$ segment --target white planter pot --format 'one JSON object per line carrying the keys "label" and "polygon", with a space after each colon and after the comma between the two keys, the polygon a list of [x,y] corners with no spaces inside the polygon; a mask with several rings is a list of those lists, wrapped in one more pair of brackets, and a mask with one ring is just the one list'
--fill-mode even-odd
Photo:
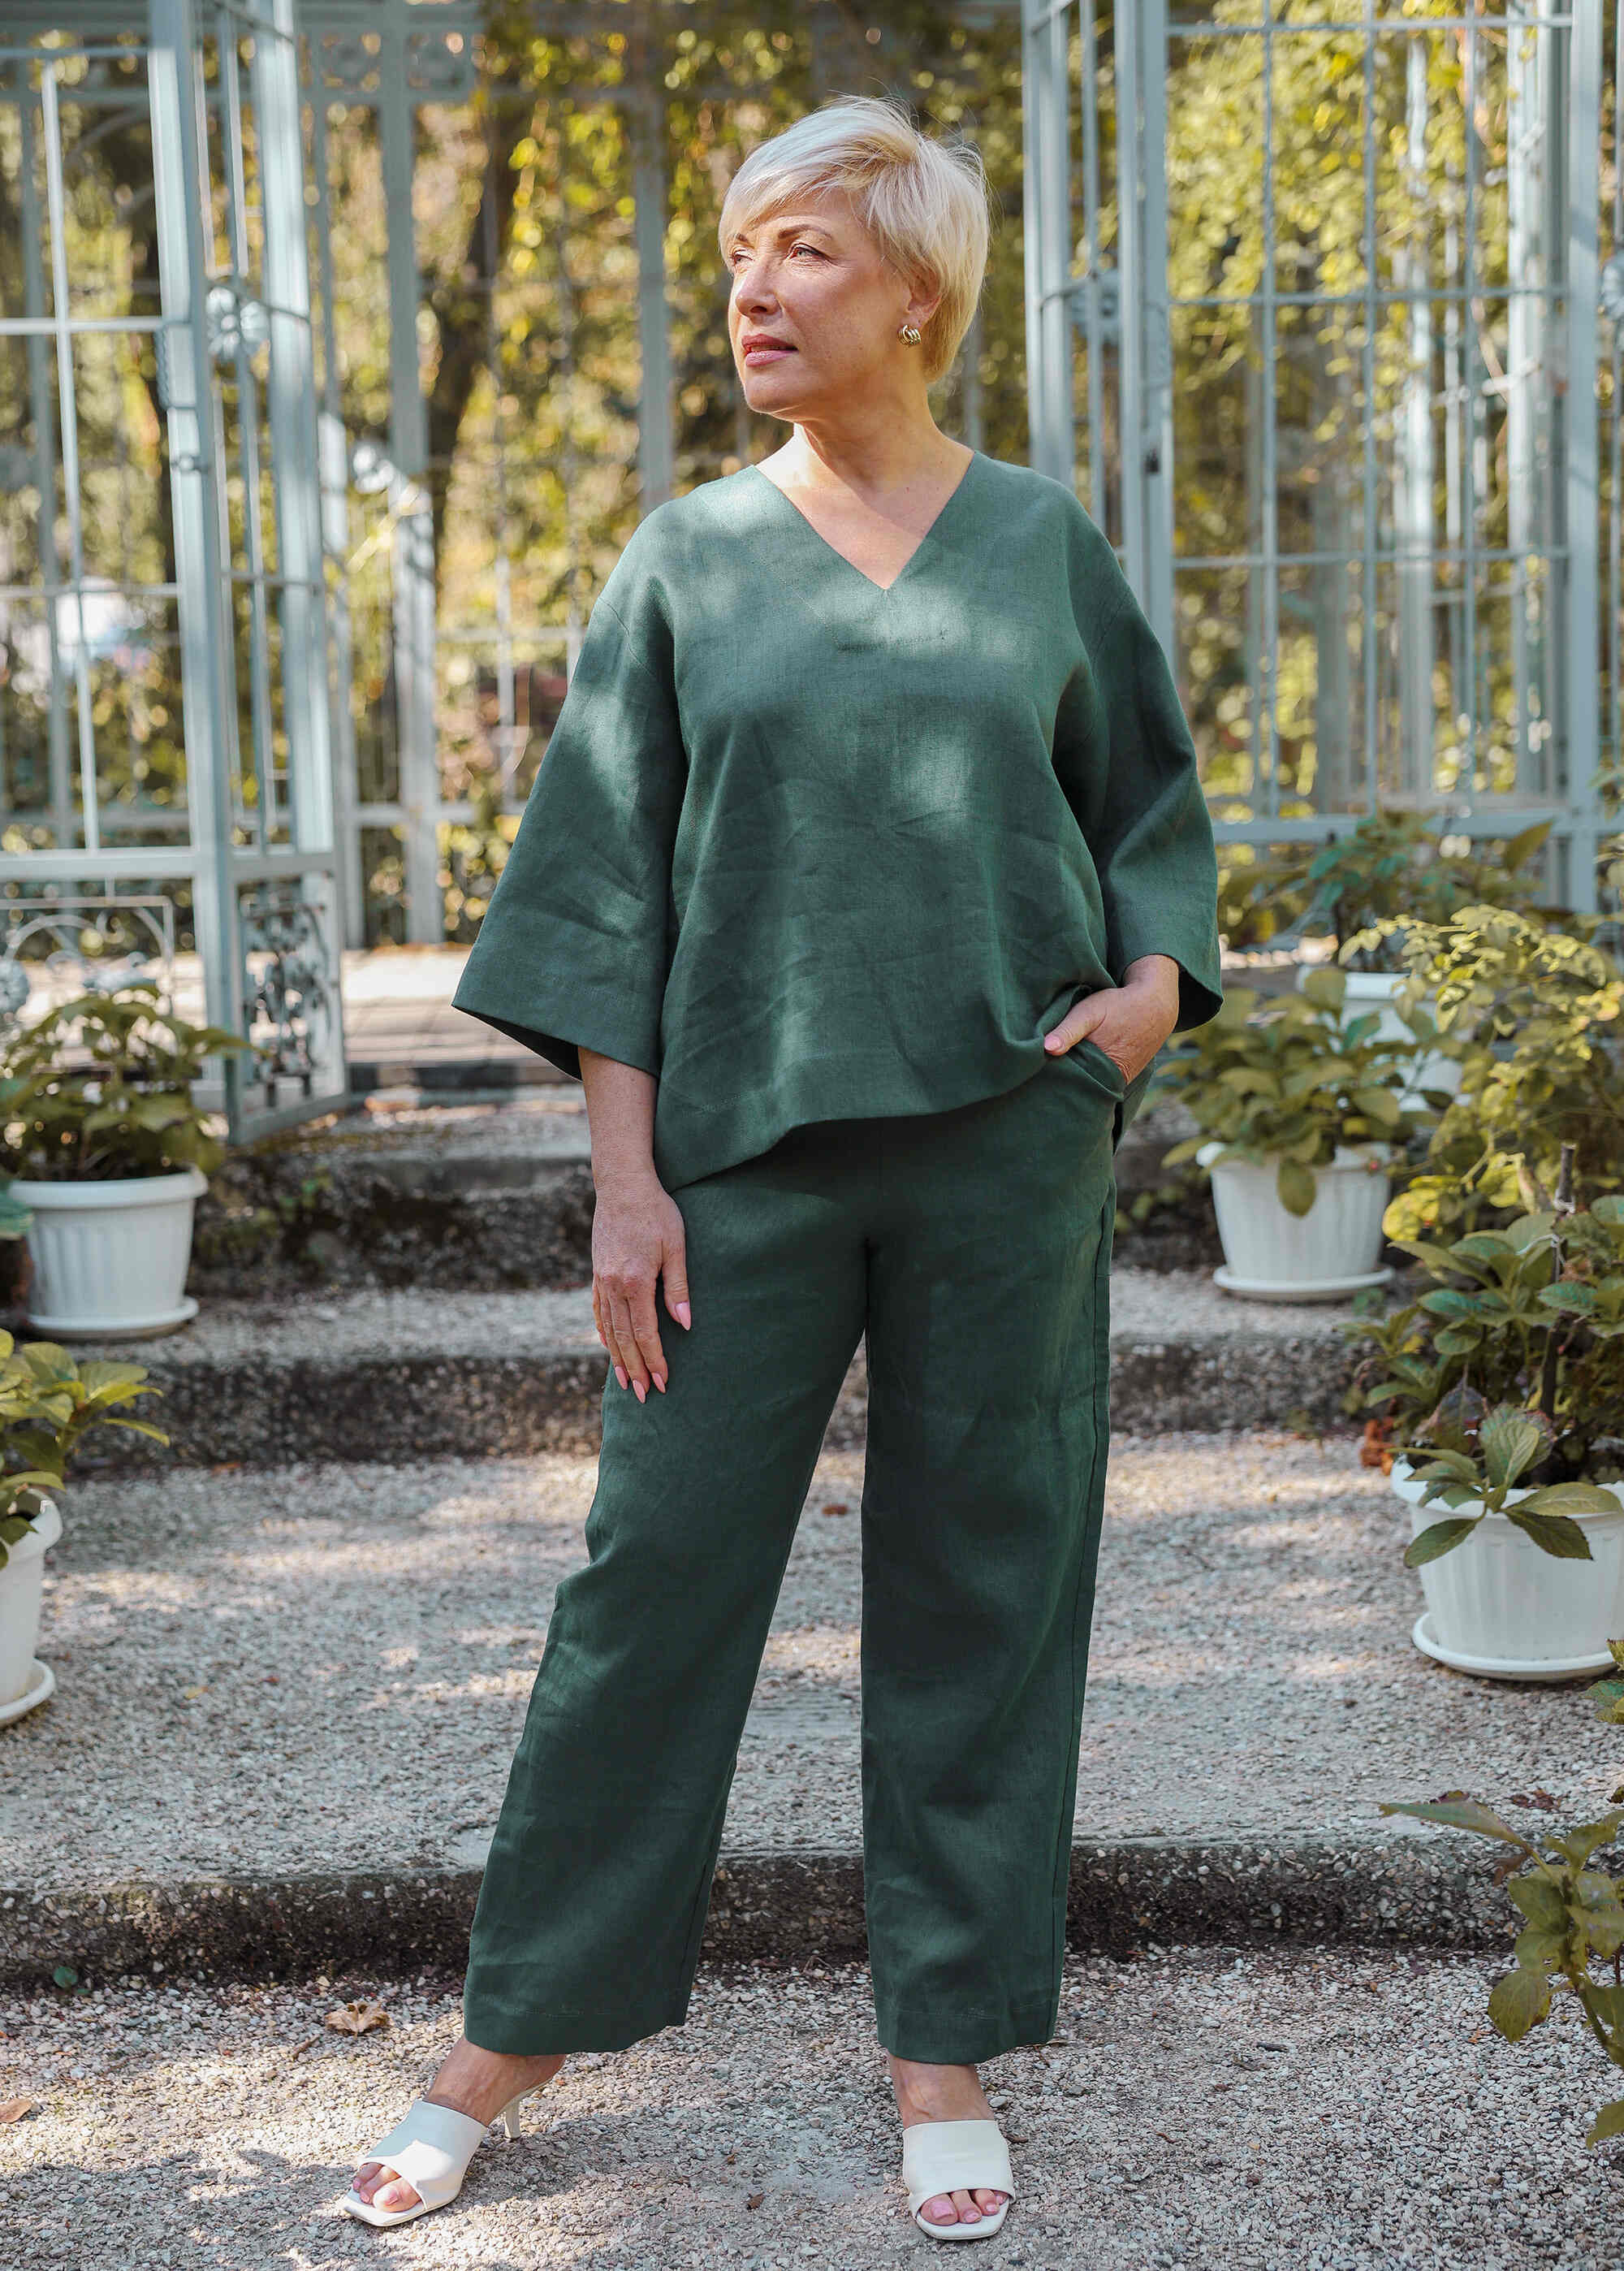
{"label": "white planter pot", "polygon": [[[1576,1515],[1591,1547],[1591,1560],[1561,1560],[1546,1553],[1501,1513],[1488,1514],[1465,1541],[1418,1571],[1427,1608],[1413,1630],[1417,1646],[1438,1660],[1487,1677],[1549,1680],[1594,1673],[1611,1668],[1610,1637],[1624,1638],[1624,1485],[1602,1485],[1618,1501],[1617,1512]],[[1479,1512],[1481,1500],[1451,1508],[1439,1500],[1421,1506],[1422,1486],[1403,1458],[1396,1460],[1389,1479],[1395,1493],[1409,1504],[1413,1538],[1440,1520]],[[1522,1489],[1510,1493],[1510,1503],[1529,1495]]]}
{"label": "white planter pot", "polygon": [[1391,1148],[1380,1143],[1337,1147],[1332,1164],[1315,1167],[1316,1198],[1306,1216],[1293,1216],[1278,1197],[1275,1164],[1217,1159],[1221,1143],[1203,1145],[1197,1161],[1211,1168],[1212,1196],[1226,1260],[1213,1279],[1223,1290],[1246,1298],[1287,1301],[1329,1301],[1390,1280],[1392,1270],[1377,1266],[1383,1242],[1382,1219],[1390,1195]]}
{"label": "white planter pot", "polygon": [[33,1656],[41,1623],[44,1552],[62,1534],[61,1516],[54,1500],[42,1494],[41,1512],[21,1540],[8,1548],[8,1560],[0,1571],[0,1722],[16,1717],[45,1700],[55,1686],[54,1676]]}
{"label": "white planter pot", "polygon": [[141,1178],[78,1182],[13,1180],[11,1195],[34,1210],[27,1238],[33,1267],[26,1314],[29,1326],[53,1338],[115,1338],[164,1332],[185,1322],[197,1314],[197,1301],[183,1292],[190,1254],[195,1204],[208,1181],[199,1169],[190,1166],[178,1172]]}
{"label": "white planter pot", "polygon": [[[1405,973],[1348,972],[1340,1022],[1344,1028],[1374,1009],[1382,1012],[1376,1038],[1404,1041],[1413,1039],[1411,1030],[1392,1005],[1405,980]],[[1399,1092],[1400,1101],[1420,1105],[1423,1088],[1442,1089],[1453,1095],[1459,1088],[1462,1068],[1457,1061],[1440,1053],[1416,1048],[1410,1079]],[[1437,1005],[1432,996],[1423,995],[1420,1006],[1435,1021]],[[1299,965],[1296,979],[1298,990],[1302,988],[1313,965]]]}

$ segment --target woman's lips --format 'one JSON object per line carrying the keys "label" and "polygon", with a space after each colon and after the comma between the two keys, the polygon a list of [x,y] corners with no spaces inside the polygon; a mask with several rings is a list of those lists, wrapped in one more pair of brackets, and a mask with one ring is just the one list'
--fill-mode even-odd
{"label": "woman's lips", "polygon": [[795,352],[792,347],[774,345],[763,344],[747,347],[745,351],[745,360],[747,363],[758,361],[766,361]]}

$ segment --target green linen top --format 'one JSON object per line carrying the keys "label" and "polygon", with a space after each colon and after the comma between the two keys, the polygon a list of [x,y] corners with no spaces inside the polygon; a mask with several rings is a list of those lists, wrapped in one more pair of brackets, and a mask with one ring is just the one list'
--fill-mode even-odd
{"label": "green linen top", "polygon": [[760,1154],[800,1122],[938,1111],[1013,1089],[1048,1062],[1042,1038],[1080,994],[1116,984],[1136,957],[1161,952],[1180,964],[1178,1029],[1205,1023],[1221,1007],[1214,841],[1190,735],[1168,663],[1107,539],[1070,488],[1048,475],[980,452],[893,584],[883,588],[850,563],[753,464],[658,504],[639,523],[599,592],[518,830],[454,994],[454,1004],[579,1076],[581,1046],[656,1075],[653,1164],[667,1189]]}

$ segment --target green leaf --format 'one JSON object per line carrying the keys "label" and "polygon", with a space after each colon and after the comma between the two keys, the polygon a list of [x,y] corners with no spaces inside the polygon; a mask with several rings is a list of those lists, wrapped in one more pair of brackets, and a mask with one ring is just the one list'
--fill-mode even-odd
{"label": "green leaf", "polygon": [[[1441,1448],[1405,1445],[1398,1447],[1402,1454],[1412,1460],[1412,1473],[1414,1478],[1423,1480],[1450,1478],[1460,1481],[1475,1491],[1479,1484],[1478,1470],[1465,1453]],[[1424,1457],[1426,1464],[1418,1463]]]}
{"label": "green leaf", "polygon": [[1601,1306],[1596,1290],[1591,1286],[1576,1282],[1560,1282],[1538,1288],[1536,1298],[1543,1305],[1562,1312],[1587,1315],[1594,1314]]}
{"label": "green leaf", "polygon": [[1316,1009],[1339,1012],[1344,1003],[1346,989],[1346,973],[1334,965],[1325,964],[1309,969],[1303,977],[1299,989],[1301,995]]}
{"label": "green leaf", "polygon": [[1545,1452],[1552,1437],[1548,1422],[1542,1423],[1542,1418],[1513,1404],[1497,1405],[1484,1419],[1479,1433],[1486,1470],[1491,1484],[1498,1489],[1514,1486],[1518,1477]]}
{"label": "green leaf", "polygon": [[[1581,1869],[1593,1853],[1612,1841],[1624,1818],[1624,1810],[1616,1808],[1597,1820],[1579,1826],[1570,1831],[1552,1837],[1547,1843]],[[1614,1898],[1612,1880],[1602,1875],[1582,1880],[1576,1889],[1579,1899],[1585,1902],[1598,1897]]]}
{"label": "green leaf", "polygon": [[1307,1215],[1314,1204],[1316,1188],[1316,1178],[1311,1169],[1301,1163],[1289,1158],[1282,1158],[1277,1170],[1276,1183],[1278,1195],[1286,1210],[1298,1218]]}
{"label": "green leaf", "polygon": [[1516,871],[1546,841],[1554,823],[1546,819],[1502,841],[1500,850],[1501,863],[1507,871]]}
{"label": "green leaf", "polygon": [[1433,1242],[1399,1238],[1390,1241],[1401,1250],[1411,1254],[1435,1275],[1447,1276],[1460,1274],[1450,1250]]}
{"label": "green leaf", "polygon": [[1161,1156],[1161,1165],[1168,1166],[1182,1164],[1193,1158],[1210,1139],[1206,1133],[1200,1133],[1179,1142]]}
{"label": "green leaf", "polygon": [[1402,1109],[1397,1098],[1388,1091],[1362,1085],[1353,1091],[1352,1101],[1359,1111],[1385,1128],[1396,1127],[1402,1116]]}
{"label": "green leaf", "polygon": [[1450,1254],[1469,1263],[1479,1263],[1492,1270],[1499,1262],[1515,1260],[1517,1251],[1509,1240],[1493,1232],[1479,1232],[1471,1233],[1455,1241],[1449,1249]]}
{"label": "green leaf", "polygon": [[1476,1526],[1479,1517],[1453,1518],[1433,1524],[1418,1535],[1405,1549],[1403,1560],[1405,1566],[1415,1568],[1437,1559],[1464,1540]]}
{"label": "green leaf", "polygon": [[1485,1329],[1479,1326],[1455,1326],[1441,1329],[1434,1335],[1434,1347],[1439,1354],[1447,1357],[1469,1354],[1483,1344]]}
{"label": "green leaf", "polygon": [[160,1443],[168,1444],[170,1437],[166,1432],[149,1423],[121,1415],[109,1413],[105,1419],[106,1425],[145,1435]]}
{"label": "green leaf", "polygon": [[1576,1482],[1541,1485],[1519,1503],[1525,1507],[1536,1507],[1542,1512],[1574,1515],[1588,1513],[1601,1514],[1619,1512],[1620,1502],[1615,1493],[1595,1485]]}
{"label": "green leaf", "polygon": [[1599,2143],[1624,2133],[1624,2098],[1607,2103],[1598,2111],[1587,2133],[1585,2142],[1591,2144]]}
{"label": "green leaf", "polygon": [[1551,1932],[1566,1932],[1568,1922],[1567,1906],[1560,1889],[1550,1878],[1538,1872],[1524,1872],[1514,1878],[1504,1887],[1509,1898],[1530,1923]]}
{"label": "green leaf", "polygon": [[1599,1984],[1587,1979],[1578,1990],[1585,2010],[1608,2034],[1617,2033],[1624,2025],[1624,1987],[1618,1984]]}
{"label": "green leaf", "polygon": [[1430,1290],[1420,1297],[1418,1306],[1429,1314],[1459,1319],[1471,1317],[1477,1313],[1477,1297],[1452,1288],[1438,1288]]}
{"label": "green leaf", "polygon": [[1519,1965],[1495,1983],[1488,1999],[1488,2014],[1492,2022],[1507,2040],[1516,2043],[1548,2015],[1552,1992],[1550,1977],[1542,1968],[1538,1969]]}
{"label": "green leaf", "polygon": [[1513,1952],[1517,1966],[1532,1969],[1559,1967],[1568,1947],[1568,1931],[1565,1917],[1562,1929],[1554,1931],[1541,1925],[1530,1925],[1516,1936]]}
{"label": "green leaf", "polygon": [[1379,1802],[1378,1810],[1382,1814],[1400,1814],[1489,1836],[1513,1845],[1532,1858],[1538,1858],[1532,1843],[1486,1806],[1459,1792],[1435,1801],[1405,1802]]}
{"label": "green leaf", "polygon": [[1526,1500],[1503,1507],[1503,1515],[1547,1554],[1558,1558],[1591,1560],[1594,1557],[1583,1530],[1577,1523],[1563,1515],[1549,1515],[1530,1510],[1531,1501]]}

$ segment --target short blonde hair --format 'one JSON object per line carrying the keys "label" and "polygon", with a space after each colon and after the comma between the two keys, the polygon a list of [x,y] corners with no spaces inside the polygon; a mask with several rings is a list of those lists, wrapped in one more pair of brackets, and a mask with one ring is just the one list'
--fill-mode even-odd
{"label": "short blonde hair", "polygon": [[732,175],[719,216],[718,242],[724,261],[731,235],[808,197],[843,190],[889,263],[913,282],[941,292],[938,308],[923,329],[922,355],[927,383],[933,384],[948,371],[974,316],[985,272],[990,238],[987,179],[980,153],[967,141],[940,142],[920,132],[901,104],[885,97],[853,96],[833,99],[750,152]]}

